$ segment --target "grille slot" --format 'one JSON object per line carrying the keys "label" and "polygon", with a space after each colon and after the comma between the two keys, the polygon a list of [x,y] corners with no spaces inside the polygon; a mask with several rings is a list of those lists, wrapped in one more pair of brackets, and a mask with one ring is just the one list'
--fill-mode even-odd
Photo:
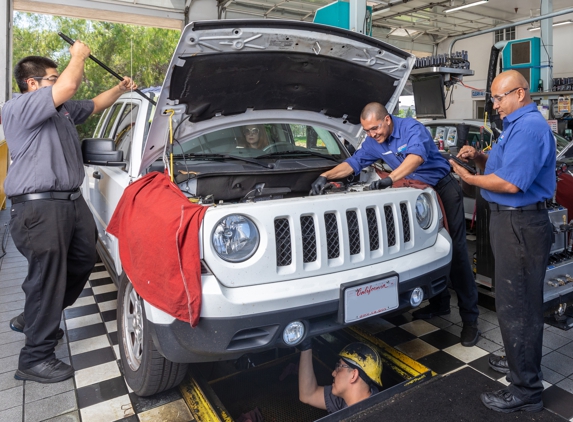
{"label": "grille slot", "polygon": [[275,232],[276,246],[277,262],[277,266],[289,266],[292,262],[292,248],[290,232],[290,227],[288,219],[284,218],[275,219]]}
{"label": "grille slot", "polygon": [[340,253],[338,227],[336,216],[334,213],[324,213],[325,224],[327,245],[328,259],[331,259],[339,257]]}
{"label": "grille slot", "polygon": [[401,213],[402,219],[402,224],[404,235],[404,242],[409,242],[410,240],[410,230],[409,217],[408,208],[406,203],[401,203],[400,206]]}
{"label": "grille slot", "polygon": [[300,220],[301,226],[301,231],[303,254],[303,263],[315,262],[317,258],[316,232],[315,227],[314,220],[312,216],[301,216]]}
{"label": "grille slot", "polygon": [[346,213],[348,228],[348,239],[350,251],[350,255],[355,255],[361,253],[360,240],[360,234],[358,220],[356,211],[347,211]]}
{"label": "grille slot", "polygon": [[380,246],[378,230],[378,225],[375,208],[367,208],[366,211],[368,229],[369,235],[370,249],[371,251],[378,250]]}
{"label": "grille slot", "polygon": [[396,245],[396,238],[394,218],[392,207],[387,204],[384,208],[388,240],[388,246],[390,247]]}

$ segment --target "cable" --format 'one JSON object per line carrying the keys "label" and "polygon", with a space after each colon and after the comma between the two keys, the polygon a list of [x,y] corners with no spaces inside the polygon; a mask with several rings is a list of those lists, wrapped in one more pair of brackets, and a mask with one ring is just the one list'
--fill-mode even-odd
{"label": "cable", "polygon": [[[6,249],[8,241],[8,235],[11,226],[12,220],[8,223],[4,223],[4,230],[0,244],[1,244],[1,249],[0,258],[2,258],[7,254]],[[4,261],[0,261],[0,265],[1,267],[1,263]]]}
{"label": "cable", "polygon": [[481,91],[485,91],[485,89],[477,88],[467,85],[462,82],[463,81],[457,78],[453,77],[451,78],[455,80],[458,82],[464,87],[470,89]]}
{"label": "cable", "polygon": [[175,115],[175,110],[171,109],[165,111],[165,113],[169,113],[169,136],[170,144],[169,142],[170,148],[169,167],[169,171],[170,177],[171,182],[174,182],[173,166],[173,123],[172,125],[173,117],[174,113]]}
{"label": "cable", "polygon": [[[452,104],[453,90],[454,89],[450,88],[450,98],[449,103],[445,110],[447,111],[451,105]],[[447,98],[447,94],[446,92],[446,96]]]}
{"label": "cable", "polygon": [[186,179],[187,186],[188,188],[188,183],[190,179],[190,174],[189,169],[186,162],[186,156],[182,147],[182,146],[178,140],[174,138],[174,141],[178,144],[181,149],[184,161],[184,163],[187,173],[187,181]]}

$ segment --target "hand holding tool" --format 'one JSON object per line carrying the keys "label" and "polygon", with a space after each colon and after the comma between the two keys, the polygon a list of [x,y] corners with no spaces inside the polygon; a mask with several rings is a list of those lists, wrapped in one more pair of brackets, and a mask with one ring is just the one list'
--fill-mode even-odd
{"label": "hand holding tool", "polygon": [[[90,54],[89,58],[99,65],[107,71],[113,76],[122,81],[125,79],[123,77],[111,69],[106,65],[102,62]],[[61,32],[58,32],[58,35],[65,41],[71,45],[75,44],[75,41]],[[135,89],[134,92],[136,92],[155,106],[156,102],[151,99],[138,89]]]}

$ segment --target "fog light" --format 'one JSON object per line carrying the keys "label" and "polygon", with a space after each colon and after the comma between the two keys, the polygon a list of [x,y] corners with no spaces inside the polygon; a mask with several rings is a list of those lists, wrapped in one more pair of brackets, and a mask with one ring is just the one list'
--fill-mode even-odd
{"label": "fog light", "polygon": [[410,299],[410,303],[412,307],[416,307],[420,305],[424,298],[424,293],[422,288],[418,287],[412,291]]}
{"label": "fog light", "polygon": [[303,323],[298,321],[296,321],[288,324],[284,330],[283,335],[283,340],[287,345],[291,346],[296,344],[301,341],[304,336],[305,332],[305,327]]}

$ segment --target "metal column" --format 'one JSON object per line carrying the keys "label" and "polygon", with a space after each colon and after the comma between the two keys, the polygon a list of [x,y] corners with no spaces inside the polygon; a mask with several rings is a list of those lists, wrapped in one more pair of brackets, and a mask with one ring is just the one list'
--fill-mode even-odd
{"label": "metal column", "polygon": [[[552,82],[552,70],[550,66],[552,65],[553,49],[553,19],[549,18],[540,21],[541,29],[541,47],[540,62],[541,66],[540,73],[540,77],[543,82],[543,91],[550,91]],[[541,6],[540,15],[542,16],[550,14],[553,12],[553,0],[541,0]],[[539,82],[537,81],[532,81],[532,84]]]}
{"label": "metal column", "polygon": [[0,85],[0,104],[5,102],[11,98],[12,82],[12,42],[13,10],[13,0],[8,0],[4,2],[0,2]]}
{"label": "metal column", "polygon": [[350,0],[349,21],[349,29],[352,31],[363,34],[365,33],[366,13],[366,0]]}

